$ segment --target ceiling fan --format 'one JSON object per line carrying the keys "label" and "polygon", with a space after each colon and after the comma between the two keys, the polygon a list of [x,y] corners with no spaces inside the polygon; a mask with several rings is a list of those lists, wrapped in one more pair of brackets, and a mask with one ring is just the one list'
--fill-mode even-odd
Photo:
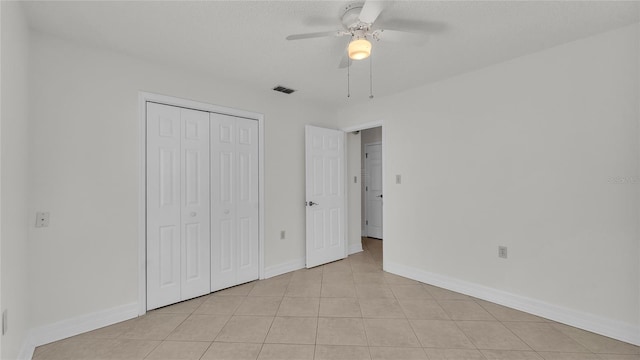
{"label": "ceiling fan", "polygon": [[290,35],[285,38],[288,40],[296,40],[325,37],[337,37],[350,36],[351,38],[347,50],[344,54],[339,66],[340,68],[347,67],[349,63],[349,59],[356,60],[360,60],[365,59],[370,56],[372,47],[371,40],[380,41],[409,42],[418,43],[423,42],[427,39],[427,34],[419,30],[413,31],[407,31],[394,29],[374,27],[374,24],[389,2],[381,1],[368,0],[363,3],[362,2],[346,5],[343,9],[344,11],[341,17],[343,28],[339,30],[333,31],[320,32]]}

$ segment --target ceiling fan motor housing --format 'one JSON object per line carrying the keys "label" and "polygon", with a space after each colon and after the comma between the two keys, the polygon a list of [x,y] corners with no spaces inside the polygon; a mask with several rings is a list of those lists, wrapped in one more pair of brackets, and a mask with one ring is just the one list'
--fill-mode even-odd
{"label": "ceiling fan motor housing", "polygon": [[359,18],[362,9],[364,4],[362,3],[353,3],[345,6],[343,15],[342,16],[342,23],[347,29],[352,30],[361,30],[370,26],[370,24],[366,24],[361,22]]}

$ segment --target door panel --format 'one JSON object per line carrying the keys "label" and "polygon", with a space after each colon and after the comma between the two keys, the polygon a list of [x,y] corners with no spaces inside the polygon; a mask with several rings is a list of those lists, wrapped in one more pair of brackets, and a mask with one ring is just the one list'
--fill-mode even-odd
{"label": "door panel", "polygon": [[182,207],[181,212],[182,232],[182,270],[182,292],[181,301],[210,293],[210,213],[209,182],[210,171],[209,150],[209,113],[188,109],[180,109],[181,115],[181,123],[183,128],[181,145],[182,159],[181,169],[182,181]]}
{"label": "door panel", "polygon": [[382,145],[378,143],[376,144],[365,144],[365,168],[366,174],[365,185],[367,190],[365,192],[365,217],[366,219],[365,228],[367,236],[382,239],[382,223],[383,219],[382,214],[383,203],[382,182]]}
{"label": "door panel", "polygon": [[199,261],[198,254],[201,253],[200,244],[200,224],[187,224],[185,227],[185,232],[186,236],[185,240],[186,260],[186,271],[185,275],[187,280],[193,280],[201,276],[201,262]]}
{"label": "door panel", "polygon": [[147,104],[147,310],[152,309],[205,294],[223,288],[257,279],[259,275],[258,260],[259,225],[258,178],[258,121],[152,103]]}
{"label": "door panel", "polygon": [[233,221],[227,219],[223,219],[219,222],[220,226],[220,237],[219,239],[220,245],[218,249],[219,253],[219,257],[216,257],[219,261],[218,271],[223,274],[230,274],[227,276],[232,276],[234,260],[233,241]]}
{"label": "door panel", "polygon": [[213,250],[211,254],[211,290],[216,291],[236,284],[237,253],[236,246],[236,200],[234,172],[235,164],[235,128],[234,117],[217,114],[210,114],[211,138],[211,149],[212,169],[211,176],[212,222],[211,227],[213,235],[211,241]]}
{"label": "door panel", "polygon": [[258,224],[259,209],[258,192],[258,164],[258,122],[254,120],[236,118],[237,136],[236,150],[237,158],[236,183],[238,184],[237,203],[238,265],[238,274],[237,283],[242,283],[258,279],[259,275],[258,254],[259,233]]}
{"label": "door panel", "polygon": [[212,228],[214,236],[212,238],[213,249],[220,249],[212,252],[212,291],[254,280],[259,277],[258,256],[258,213],[259,209],[258,196],[258,121],[217,114],[211,114],[212,137],[211,146],[212,169],[219,169],[217,173],[212,172]]}
{"label": "door panel", "polygon": [[179,286],[180,282],[179,273],[179,262],[175,261],[179,258],[180,244],[180,240],[176,226],[164,226],[159,228],[159,242],[158,246],[159,258],[158,266],[160,273],[160,278],[159,280],[160,288],[170,290],[175,286]]}
{"label": "door panel", "polygon": [[308,268],[316,266],[346,257],[345,224],[344,214],[346,194],[344,188],[344,170],[345,164],[344,135],[342,131],[306,126],[306,183],[307,205],[306,209],[307,225],[307,255],[306,259]]}
{"label": "door panel", "polygon": [[180,197],[180,112],[179,108],[151,103],[147,103],[147,247],[147,309],[152,309],[180,301],[181,297],[180,278],[180,245],[180,214],[181,210]]}

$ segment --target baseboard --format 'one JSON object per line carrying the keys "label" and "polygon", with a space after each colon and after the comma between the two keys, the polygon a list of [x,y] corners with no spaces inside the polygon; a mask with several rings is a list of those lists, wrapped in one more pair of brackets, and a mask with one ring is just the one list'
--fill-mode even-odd
{"label": "baseboard", "polygon": [[640,345],[640,326],[618,321],[552,304],[542,301],[506,292],[496,289],[429,272],[419,269],[391,262],[385,260],[384,265],[385,271],[425,283],[468,295],[522,311],[605,336],[636,345]]}
{"label": "baseboard", "polygon": [[348,253],[349,255],[364,251],[363,250],[361,241],[357,243],[349,245]]}
{"label": "baseboard", "polygon": [[[299,258],[299,259],[283,263],[270,266],[264,269],[264,279],[266,279],[287,273],[293,271],[305,268],[306,264],[306,258]],[[349,245],[348,252],[349,255],[363,251],[361,243]]]}
{"label": "baseboard", "polygon": [[128,304],[84,315],[35,328],[30,330],[24,343],[18,358],[20,360],[30,360],[36,347],[83,333],[89,331],[130,319],[138,316],[138,303]]}
{"label": "baseboard", "polygon": [[264,268],[264,279],[266,279],[297,270],[304,268],[306,265],[306,258],[300,258],[295,260],[284,263],[274,265]]}

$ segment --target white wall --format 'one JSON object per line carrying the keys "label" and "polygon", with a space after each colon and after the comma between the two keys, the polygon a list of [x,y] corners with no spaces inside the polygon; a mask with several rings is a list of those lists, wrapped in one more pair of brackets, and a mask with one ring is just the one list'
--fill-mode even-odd
{"label": "white wall", "polygon": [[19,3],[2,1],[0,5],[1,17],[1,72],[0,157],[1,178],[0,193],[1,203],[0,214],[0,246],[1,250],[0,309],[8,311],[8,331],[1,339],[0,359],[13,359],[17,357],[27,333],[29,322],[28,299],[28,269],[29,261],[27,251],[28,247],[27,228],[31,223],[31,214],[27,212],[28,190],[28,162],[29,154],[27,90],[28,74],[27,68],[28,58],[28,29]]}
{"label": "white wall", "polygon": [[[80,46],[41,34],[33,34],[31,50],[31,117],[33,124],[31,153],[33,182],[31,210],[45,210],[51,212],[50,227],[31,232],[32,242],[30,247],[33,325],[36,327],[138,301],[138,223],[144,220],[138,218],[138,168],[139,164],[138,91],[157,93],[265,114],[265,182],[266,192],[265,266],[270,267],[304,258],[304,124],[327,125],[336,115],[320,107],[299,101],[295,95],[285,95],[266,89],[253,89],[241,84],[223,83],[207,75],[157,65],[114,53]],[[280,230],[286,230],[287,239],[279,240]]]}
{"label": "white wall", "polygon": [[[440,283],[497,299],[520,299],[521,305],[566,321],[640,344],[639,306],[640,302],[639,245],[639,94],[639,28],[637,24],[553,48],[365,104],[343,109],[338,114],[346,126],[382,119],[385,125],[385,238],[385,268],[417,277],[439,279]],[[497,245],[508,245],[509,257],[506,261],[497,257]],[[395,185],[395,174],[402,174],[403,184]]]}

